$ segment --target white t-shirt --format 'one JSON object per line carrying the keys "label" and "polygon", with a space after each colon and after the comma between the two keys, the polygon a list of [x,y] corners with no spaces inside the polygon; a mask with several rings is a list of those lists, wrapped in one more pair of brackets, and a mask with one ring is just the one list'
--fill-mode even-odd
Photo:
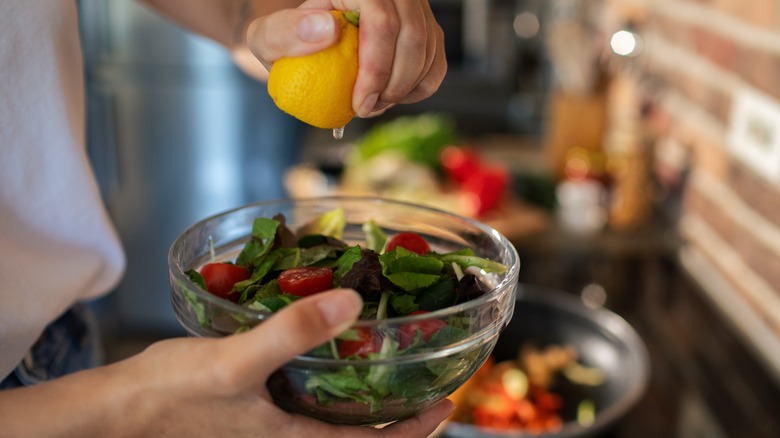
{"label": "white t-shirt", "polygon": [[12,371],[46,326],[76,301],[97,297],[115,286],[124,270],[125,260],[120,242],[106,212],[86,153],[85,135],[83,62],[79,39],[76,0],[1,0],[0,5],[0,172],[0,380]]}

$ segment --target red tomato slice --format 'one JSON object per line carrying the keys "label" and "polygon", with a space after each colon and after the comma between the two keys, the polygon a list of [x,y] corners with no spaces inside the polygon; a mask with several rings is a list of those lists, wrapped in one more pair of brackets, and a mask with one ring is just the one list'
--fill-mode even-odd
{"label": "red tomato slice", "polygon": [[332,288],[333,274],[331,268],[321,267],[306,266],[289,269],[284,271],[278,276],[277,280],[279,287],[283,292],[302,297],[325,291]]}
{"label": "red tomato slice", "polygon": [[250,278],[251,272],[246,267],[224,262],[217,262],[204,265],[201,269],[200,273],[204,280],[208,291],[214,295],[237,302],[240,297],[238,293],[230,294],[230,292],[236,283]]}
{"label": "red tomato slice", "polygon": [[357,327],[355,329],[360,339],[358,340],[339,340],[338,345],[339,358],[346,358],[351,356],[366,357],[371,353],[379,352],[381,348],[381,339],[378,337],[373,335],[372,331],[366,327]]}
{"label": "red tomato slice", "polygon": [[399,246],[418,254],[427,254],[431,249],[428,243],[418,234],[411,232],[403,232],[394,235],[388,242],[386,246],[386,251],[388,252],[393,250]]}
{"label": "red tomato slice", "polygon": [[[399,348],[404,349],[413,344],[419,332],[424,342],[429,341],[433,335],[447,325],[445,321],[437,319],[432,320],[428,320],[411,323],[404,325],[399,329],[398,334]],[[429,313],[423,310],[419,310],[410,313],[410,315],[415,315]]]}

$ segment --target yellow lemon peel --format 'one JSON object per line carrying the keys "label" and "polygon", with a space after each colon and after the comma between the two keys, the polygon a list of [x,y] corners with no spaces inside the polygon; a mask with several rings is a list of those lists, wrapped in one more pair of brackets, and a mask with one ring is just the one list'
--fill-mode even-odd
{"label": "yellow lemon peel", "polygon": [[344,127],[355,115],[352,105],[352,94],[358,71],[358,33],[357,12],[330,11],[336,19],[341,32],[338,41],[330,47],[319,52],[297,57],[282,58],[274,62],[268,77],[268,91],[277,106],[283,111],[312,126],[327,129],[334,129]]}

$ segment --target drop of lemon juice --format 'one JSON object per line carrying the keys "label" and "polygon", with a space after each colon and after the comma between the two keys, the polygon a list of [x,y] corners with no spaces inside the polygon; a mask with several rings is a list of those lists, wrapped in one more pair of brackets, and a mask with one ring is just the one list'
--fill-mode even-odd
{"label": "drop of lemon juice", "polygon": [[343,127],[333,129],[333,138],[337,140],[339,140],[343,138],[344,131],[344,127],[342,126]]}

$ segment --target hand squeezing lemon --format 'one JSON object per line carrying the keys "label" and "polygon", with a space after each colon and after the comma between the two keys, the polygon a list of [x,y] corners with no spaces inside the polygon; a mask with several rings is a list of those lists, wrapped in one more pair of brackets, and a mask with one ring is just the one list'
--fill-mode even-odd
{"label": "hand squeezing lemon", "polygon": [[344,127],[355,115],[352,105],[352,94],[358,71],[358,12],[330,11],[336,19],[341,32],[338,41],[330,47],[319,52],[303,56],[282,58],[274,62],[268,77],[268,91],[275,103],[280,109],[304,122],[316,127],[336,130]]}

